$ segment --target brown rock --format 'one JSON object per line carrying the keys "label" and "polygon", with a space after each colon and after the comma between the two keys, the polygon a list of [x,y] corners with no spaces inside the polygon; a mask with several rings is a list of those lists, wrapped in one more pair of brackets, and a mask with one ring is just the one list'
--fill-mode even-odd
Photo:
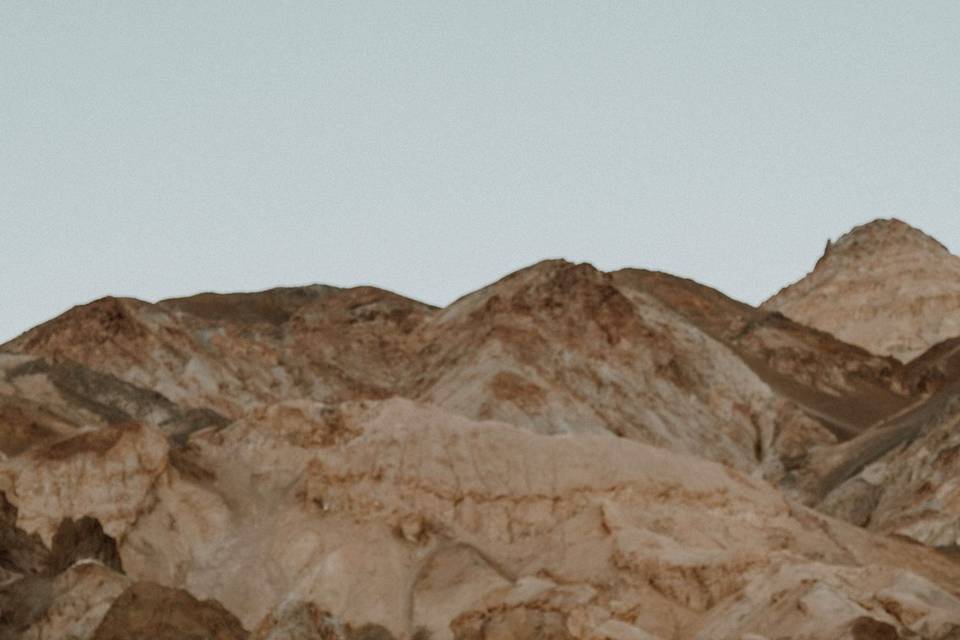
{"label": "brown rock", "polygon": [[38,534],[29,534],[21,529],[17,524],[18,518],[18,509],[8,501],[4,493],[0,491],[0,569],[11,573],[24,575],[33,574],[39,574],[47,572],[49,563],[48,552]]}
{"label": "brown rock", "polygon": [[468,616],[457,619],[453,624],[455,640],[574,640],[567,631],[565,617],[560,613],[519,607],[490,613],[483,616]]}
{"label": "brown rock", "polygon": [[893,625],[864,616],[855,620],[851,628],[851,632],[853,640],[900,640],[901,636]]}
{"label": "brown rock", "polygon": [[143,637],[158,640],[246,640],[248,634],[233,615],[216,602],[198,600],[186,592],[145,582],[137,582],[125,590],[113,603],[91,637],[91,640],[127,640],[134,637]]}
{"label": "brown rock", "polygon": [[87,516],[75,521],[69,517],[62,521],[53,537],[48,570],[55,574],[61,573],[80,560],[95,560],[104,566],[120,573],[124,572],[114,539],[105,534],[100,523],[93,518]]}
{"label": "brown rock", "polygon": [[18,525],[30,532],[38,532],[45,542],[50,542],[63,519],[90,516],[98,520],[107,534],[116,539],[122,538],[127,530],[150,505],[153,486],[169,465],[169,446],[162,434],[151,428],[136,423],[84,432],[0,464],[0,485],[7,493],[8,499],[18,507]]}
{"label": "brown rock", "polygon": [[[156,303],[107,298],[72,310],[11,342],[0,357],[0,487],[10,501],[0,505],[0,638],[241,638],[248,627],[259,640],[517,638],[607,640],[903,637],[948,638],[960,626],[960,569],[949,553],[960,546],[957,419],[960,358],[949,339],[907,365],[862,347],[903,356],[949,333],[954,261],[938,244],[899,223],[876,223],[833,244],[813,275],[758,310],[690,281],[636,269],[605,274],[588,265],[554,260],[532,265],[439,310],[375,288],[300,287],[241,294],[207,294]],[[837,520],[800,505],[801,501],[847,520]]]}
{"label": "brown rock", "polygon": [[113,602],[131,583],[127,577],[93,561],[83,561],[73,565],[61,574],[49,580],[49,595],[41,615],[35,616],[29,627],[21,633],[21,640],[55,640],[75,638],[89,638]]}

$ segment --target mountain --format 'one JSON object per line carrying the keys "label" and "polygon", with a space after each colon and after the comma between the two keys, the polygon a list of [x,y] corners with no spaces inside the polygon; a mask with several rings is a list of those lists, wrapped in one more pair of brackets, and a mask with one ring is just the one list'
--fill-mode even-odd
{"label": "mountain", "polygon": [[[589,265],[547,259],[438,309],[371,286],[347,289],[318,285],[229,294],[208,293],[151,303],[128,298],[105,298],[79,306],[0,347],[0,638],[177,638],[494,640],[499,639],[951,638],[960,636],[960,440],[960,328],[952,336],[947,310],[954,258],[932,239],[898,221],[878,221],[854,230],[832,245],[812,275],[756,309],[690,280],[638,268],[605,273]],[[876,275],[878,255],[900,266]],[[863,330],[852,338],[828,320]],[[908,358],[897,345],[923,352]]]}
{"label": "mountain", "polygon": [[878,354],[892,356],[904,362],[912,360],[939,342],[960,335],[960,257],[954,256],[938,241],[898,219],[874,221],[858,227],[827,246],[826,251],[809,275],[782,290],[762,305],[764,309],[780,312],[796,321],[832,334],[840,339]]}
{"label": "mountain", "polygon": [[829,461],[831,470],[821,469],[822,487],[820,509],[874,530],[904,536],[932,546],[954,552],[960,549],[960,406],[960,350],[956,339],[943,342],[912,362],[907,372],[907,379],[922,389],[934,390],[908,410],[892,416],[869,431],[829,452],[818,452],[823,458],[810,466],[815,467]]}
{"label": "mountain", "polygon": [[[328,403],[399,396],[428,402],[475,419],[496,419],[544,433],[610,433],[776,476],[803,457],[808,441],[843,441],[910,402],[897,361],[877,357],[773,314],[747,307],[707,288],[667,276],[636,271],[605,274],[588,265],[554,260],[523,269],[440,310],[377,289],[314,287],[228,295],[209,294],[151,304],[135,300],[106,298],[74,309],[12,341],[5,349],[92,371],[152,392],[189,413],[205,412],[212,419],[236,419],[256,405],[296,398]],[[183,434],[200,423],[176,422]],[[696,313],[695,308],[712,304],[710,313]]]}

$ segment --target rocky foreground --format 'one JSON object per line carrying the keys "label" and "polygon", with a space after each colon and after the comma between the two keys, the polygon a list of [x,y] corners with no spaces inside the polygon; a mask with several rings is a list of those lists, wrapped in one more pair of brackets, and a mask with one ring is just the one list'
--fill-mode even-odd
{"label": "rocky foreground", "polygon": [[633,268],[613,273],[555,260],[534,265],[440,309],[377,289],[316,286],[240,294],[207,294],[156,303],[110,298],[79,306],[0,348],[0,638],[59,639],[568,639],[595,640],[960,638],[960,260],[931,238],[899,221],[880,220],[858,228],[830,245],[812,273],[756,309],[689,280]]}

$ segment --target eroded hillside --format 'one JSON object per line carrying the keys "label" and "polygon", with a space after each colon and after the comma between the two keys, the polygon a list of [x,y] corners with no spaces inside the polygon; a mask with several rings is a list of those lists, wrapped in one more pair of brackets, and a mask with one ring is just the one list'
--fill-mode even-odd
{"label": "eroded hillside", "polygon": [[0,637],[18,638],[309,638],[575,638],[583,640],[759,638],[951,638],[960,635],[960,459],[957,432],[960,383],[952,302],[955,258],[933,240],[899,222],[879,221],[853,231],[833,245],[810,277],[756,309],[689,280],[635,269],[611,273],[555,259],[530,266],[440,309],[374,288],[303,287],[242,294],[207,294],[155,303],[109,297],[73,309],[4,345],[0,354],[0,572]]}

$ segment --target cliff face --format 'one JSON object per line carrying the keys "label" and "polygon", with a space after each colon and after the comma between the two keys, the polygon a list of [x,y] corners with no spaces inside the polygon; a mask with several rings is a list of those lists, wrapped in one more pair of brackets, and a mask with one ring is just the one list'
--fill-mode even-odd
{"label": "cliff face", "polygon": [[[853,231],[831,247],[813,274],[757,310],[691,281],[633,268],[610,274],[564,261],[539,262],[439,310],[376,288],[305,287],[246,294],[207,294],[155,303],[109,298],[76,308],[3,346],[0,355],[0,638],[175,638],[484,639],[949,638],[960,632],[960,537],[956,442],[960,366],[954,341],[945,341],[905,366],[903,353],[869,346],[819,322],[867,319],[863,335],[919,350],[934,323],[926,314],[902,315],[897,296],[880,313],[889,283],[864,281],[877,255],[900,261],[902,295],[947,305],[950,283],[936,283],[956,260],[935,242],[899,222],[881,221]],[[795,311],[820,305],[813,322]],[[950,319],[940,316],[936,331],[950,332]]]}
{"label": "cliff face", "polygon": [[892,356],[904,362],[910,361],[941,341],[960,335],[960,260],[934,239],[901,221],[894,219],[875,221],[856,228],[830,245],[812,272],[796,283],[786,288],[763,304],[763,308],[778,311],[796,321],[831,333],[840,339],[878,354]]}

